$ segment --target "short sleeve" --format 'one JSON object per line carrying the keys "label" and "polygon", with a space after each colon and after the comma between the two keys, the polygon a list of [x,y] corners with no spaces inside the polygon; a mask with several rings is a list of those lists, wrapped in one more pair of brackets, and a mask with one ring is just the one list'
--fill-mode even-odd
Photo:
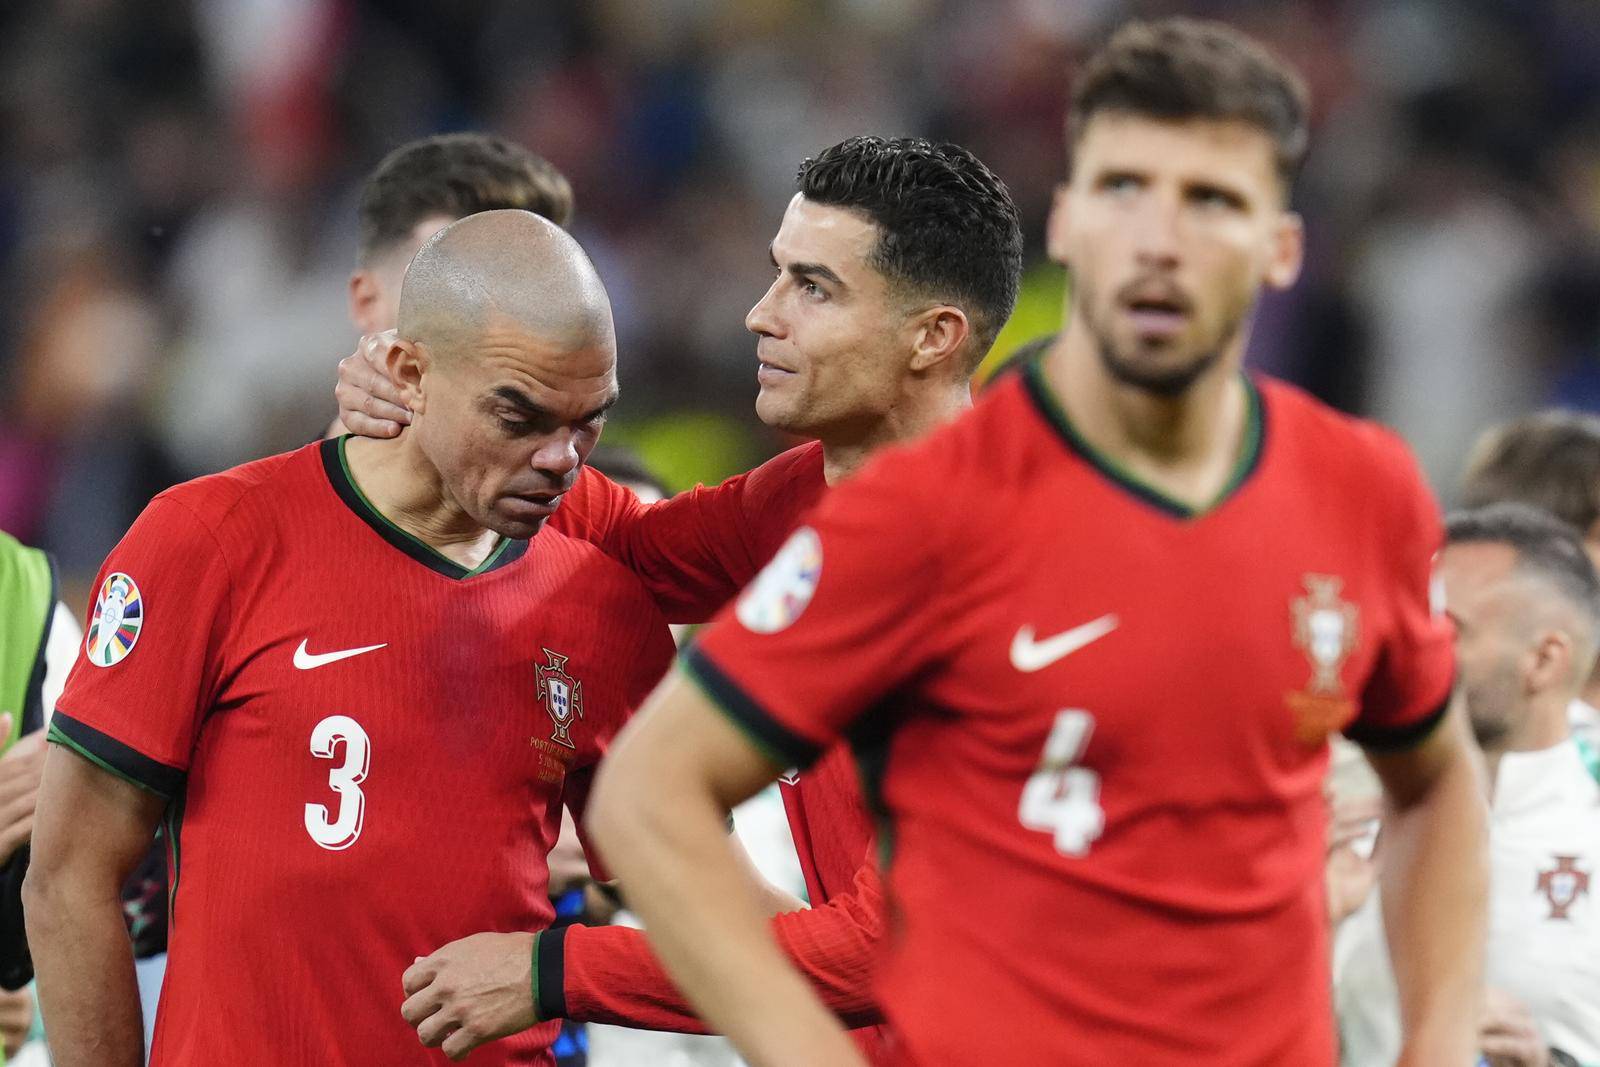
{"label": "short sleeve", "polygon": [[1445,615],[1434,577],[1436,556],[1443,542],[1443,528],[1438,507],[1408,449],[1395,440],[1395,473],[1389,480],[1379,566],[1388,603],[1386,625],[1375,669],[1364,689],[1359,718],[1345,730],[1346,736],[1371,750],[1399,750],[1420,742],[1444,716],[1454,680],[1453,630]]}
{"label": "short sleeve", "polygon": [[921,486],[933,484],[905,452],[884,457],[832,493],[788,540],[740,597],[711,624],[682,658],[682,667],[708,695],[774,761],[784,766],[808,766],[867,710],[942,654],[940,615],[944,608],[940,518],[933,515]]}
{"label": "short sleeve", "polygon": [[632,492],[591,469],[585,471],[552,520],[561,532],[592,543],[633,572],[650,592],[670,623],[703,623],[743,588],[824,486],[819,449],[804,447],[781,454],[762,466],[711,487],[701,486],[651,504],[643,504]]}
{"label": "short sleeve", "polygon": [[211,531],[182,503],[164,495],[152,502],[109,556],[98,577],[82,650],[71,672],[50,725],[50,740],[69,748],[108,771],[156,794],[171,797],[182,789],[201,721],[216,699],[221,644],[229,616],[231,589],[225,561]]}

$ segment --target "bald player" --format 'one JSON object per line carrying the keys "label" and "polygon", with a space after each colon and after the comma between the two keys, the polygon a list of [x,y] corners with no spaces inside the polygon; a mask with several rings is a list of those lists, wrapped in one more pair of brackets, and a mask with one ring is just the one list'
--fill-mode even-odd
{"label": "bald player", "polygon": [[[613,328],[606,293],[581,249],[555,225],[522,211],[488,211],[451,224],[419,251],[402,284],[398,332],[386,360],[413,413],[411,430],[393,441],[334,439],[178,486],[156,497],[104,565],[85,651],[57,707],[40,800],[25,906],[56,1063],[62,1067],[136,1067],[143,1055],[132,962],[116,890],[165,816],[174,853],[170,961],[150,1062],[167,1065],[258,1064],[372,1067],[445,1062],[441,1052],[422,1049],[396,1009],[399,976],[416,957],[475,930],[540,930],[552,921],[545,857],[558,832],[562,803],[581,812],[593,770],[613,733],[673,654],[664,620],[635,578],[595,549],[544,525],[595,443],[616,392]],[[481,1064],[548,1064],[552,1022],[482,1051]]]}

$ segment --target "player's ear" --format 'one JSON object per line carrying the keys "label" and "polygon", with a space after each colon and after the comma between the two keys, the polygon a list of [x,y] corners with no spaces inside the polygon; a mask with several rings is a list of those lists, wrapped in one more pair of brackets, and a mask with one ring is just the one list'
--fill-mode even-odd
{"label": "player's ear", "polygon": [[1298,278],[1303,264],[1305,235],[1303,219],[1297,212],[1283,211],[1275,224],[1269,263],[1264,280],[1271,287],[1278,290],[1285,290],[1292,286]]}
{"label": "player's ear", "polygon": [[402,403],[414,413],[422,413],[426,397],[421,382],[433,361],[425,345],[395,336],[391,342],[385,360],[388,376],[402,394]]}
{"label": "player's ear", "polygon": [[912,321],[912,351],[908,369],[918,373],[924,373],[944,363],[954,365],[958,354],[971,335],[970,323],[962,309],[949,305],[940,305],[918,314]]}
{"label": "player's ear", "polygon": [[363,333],[374,333],[384,328],[384,324],[379,324],[381,297],[381,285],[372,269],[362,267],[352,272],[347,285],[347,304],[350,321]]}
{"label": "player's ear", "polygon": [[1529,652],[1530,661],[1525,677],[1528,688],[1534,692],[1544,692],[1554,687],[1564,687],[1571,683],[1570,675],[1574,665],[1572,641],[1569,635],[1559,629],[1549,629],[1540,634],[1540,640]]}
{"label": "player's ear", "polygon": [[1047,254],[1052,261],[1062,265],[1067,265],[1067,239],[1070,226],[1068,195],[1069,185],[1065,182],[1057,184],[1053,192],[1051,208],[1047,223],[1046,236]]}

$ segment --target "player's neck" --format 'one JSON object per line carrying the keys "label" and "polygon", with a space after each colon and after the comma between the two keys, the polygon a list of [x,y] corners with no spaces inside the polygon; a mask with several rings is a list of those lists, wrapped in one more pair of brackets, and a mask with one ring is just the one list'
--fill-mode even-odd
{"label": "player's neck", "polygon": [[824,476],[827,484],[834,485],[854,475],[877,451],[892,445],[914,441],[941,425],[954,420],[971,406],[970,388],[964,383],[958,386],[946,385],[907,395],[883,417],[852,426],[838,427],[819,433],[818,438],[823,446]]}
{"label": "player's neck", "polygon": [[1119,381],[1105,367],[1081,318],[1075,319],[1044,361],[1045,375],[1074,430],[1097,453],[1131,475],[1176,501],[1198,508],[1212,505],[1234,479],[1250,427],[1251,401],[1239,368],[1242,357],[1242,340],[1208,372],[1179,396],[1167,397]]}
{"label": "player's neck", "polygon": [[438,472],[412,443],[412,436],[404,433],[393,441],[354,437],[345,440],[345,456],[350,475],[363,496],[386,520],[450,560],[470,570],[480,565],[495,549],[502,538],[473,521],[449,495]]}
{"label": "player's neck", "polygon": [[1556,747],[1569,739],[1570,733],[1567,717],[1567,700],[1539,699],[1525,710],[1517,727],[1495,741],[1482,745],[1491,797],[1492,798],[1502,757],[1508,753],[1540,752]]}

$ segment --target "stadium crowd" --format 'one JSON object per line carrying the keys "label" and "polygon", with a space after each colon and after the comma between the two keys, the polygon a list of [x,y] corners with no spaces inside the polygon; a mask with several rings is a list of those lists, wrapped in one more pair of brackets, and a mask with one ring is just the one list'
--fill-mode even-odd
{"label": "stadium crowd", "polygon": [[[331,419],[334,364],[357,343],[345,305],[362,185],[386,151],[436,130],[491,128],[547,157],[577,191],[569,228],[603,278],[616,326],[617,376],[627,384],[606,436],[633,445],[671,484],[718,480],[772,453],[805,428],[751,416],[752,339],[744,327],[799,160],[860,131],[916,133],[965,145],[1006,181],[1019,211],[1027,256],[1016,311],[979,376],[983,381],[1015,348],[1061,327],[1061,274],[1045,257],[1044,230],[1065,149],[1062,119],[1072,75],[1115,23],[1174,11],[1219,17],[1266,43],[1306,75],[1314,104],[1311,151],[1293,201],[1308,223],[1306,266],[1297,285],[1262,301],[1248,363],[1400,431],[1440,497],[1464,508],[1448,522],[1436,593],[1458,629],[1459,672],[1477,745],[1491,766],[1489,987],[1478,1044],[1488,1067],[1600,1064],[1600,909],[1589,886],[1600,852],[1595,655],[1600,643],[1600,420],[1533,410],[1600,408],[1600,14],[1584,3],[1327,2],[1138,4],[906,0],[815,9],[794,3],[673,3],[645,20],[628,3],[444,5],[220,0],[142,6],[16,4],[0,14],[8,89],[0,170],[0,288],[19,312],[0,326],[0,528],[55,555],[63,604],[81,614],[97,567],[152,495],[170,484],[314,440]],[[1377,782],[1341,750],[1328,781],[1327,889],[1339,1034],[1350,1067],[1393,1062],[1401,1039],[1372,856],[1382,850]],[[725,1046],[675,1038],[622,1062],[727,1063]],[[572,909],[610,912],[580,891]],[[34,755],[18,744],[0,766]],[[575,1031],[565,1054],[583,1062]]]}

